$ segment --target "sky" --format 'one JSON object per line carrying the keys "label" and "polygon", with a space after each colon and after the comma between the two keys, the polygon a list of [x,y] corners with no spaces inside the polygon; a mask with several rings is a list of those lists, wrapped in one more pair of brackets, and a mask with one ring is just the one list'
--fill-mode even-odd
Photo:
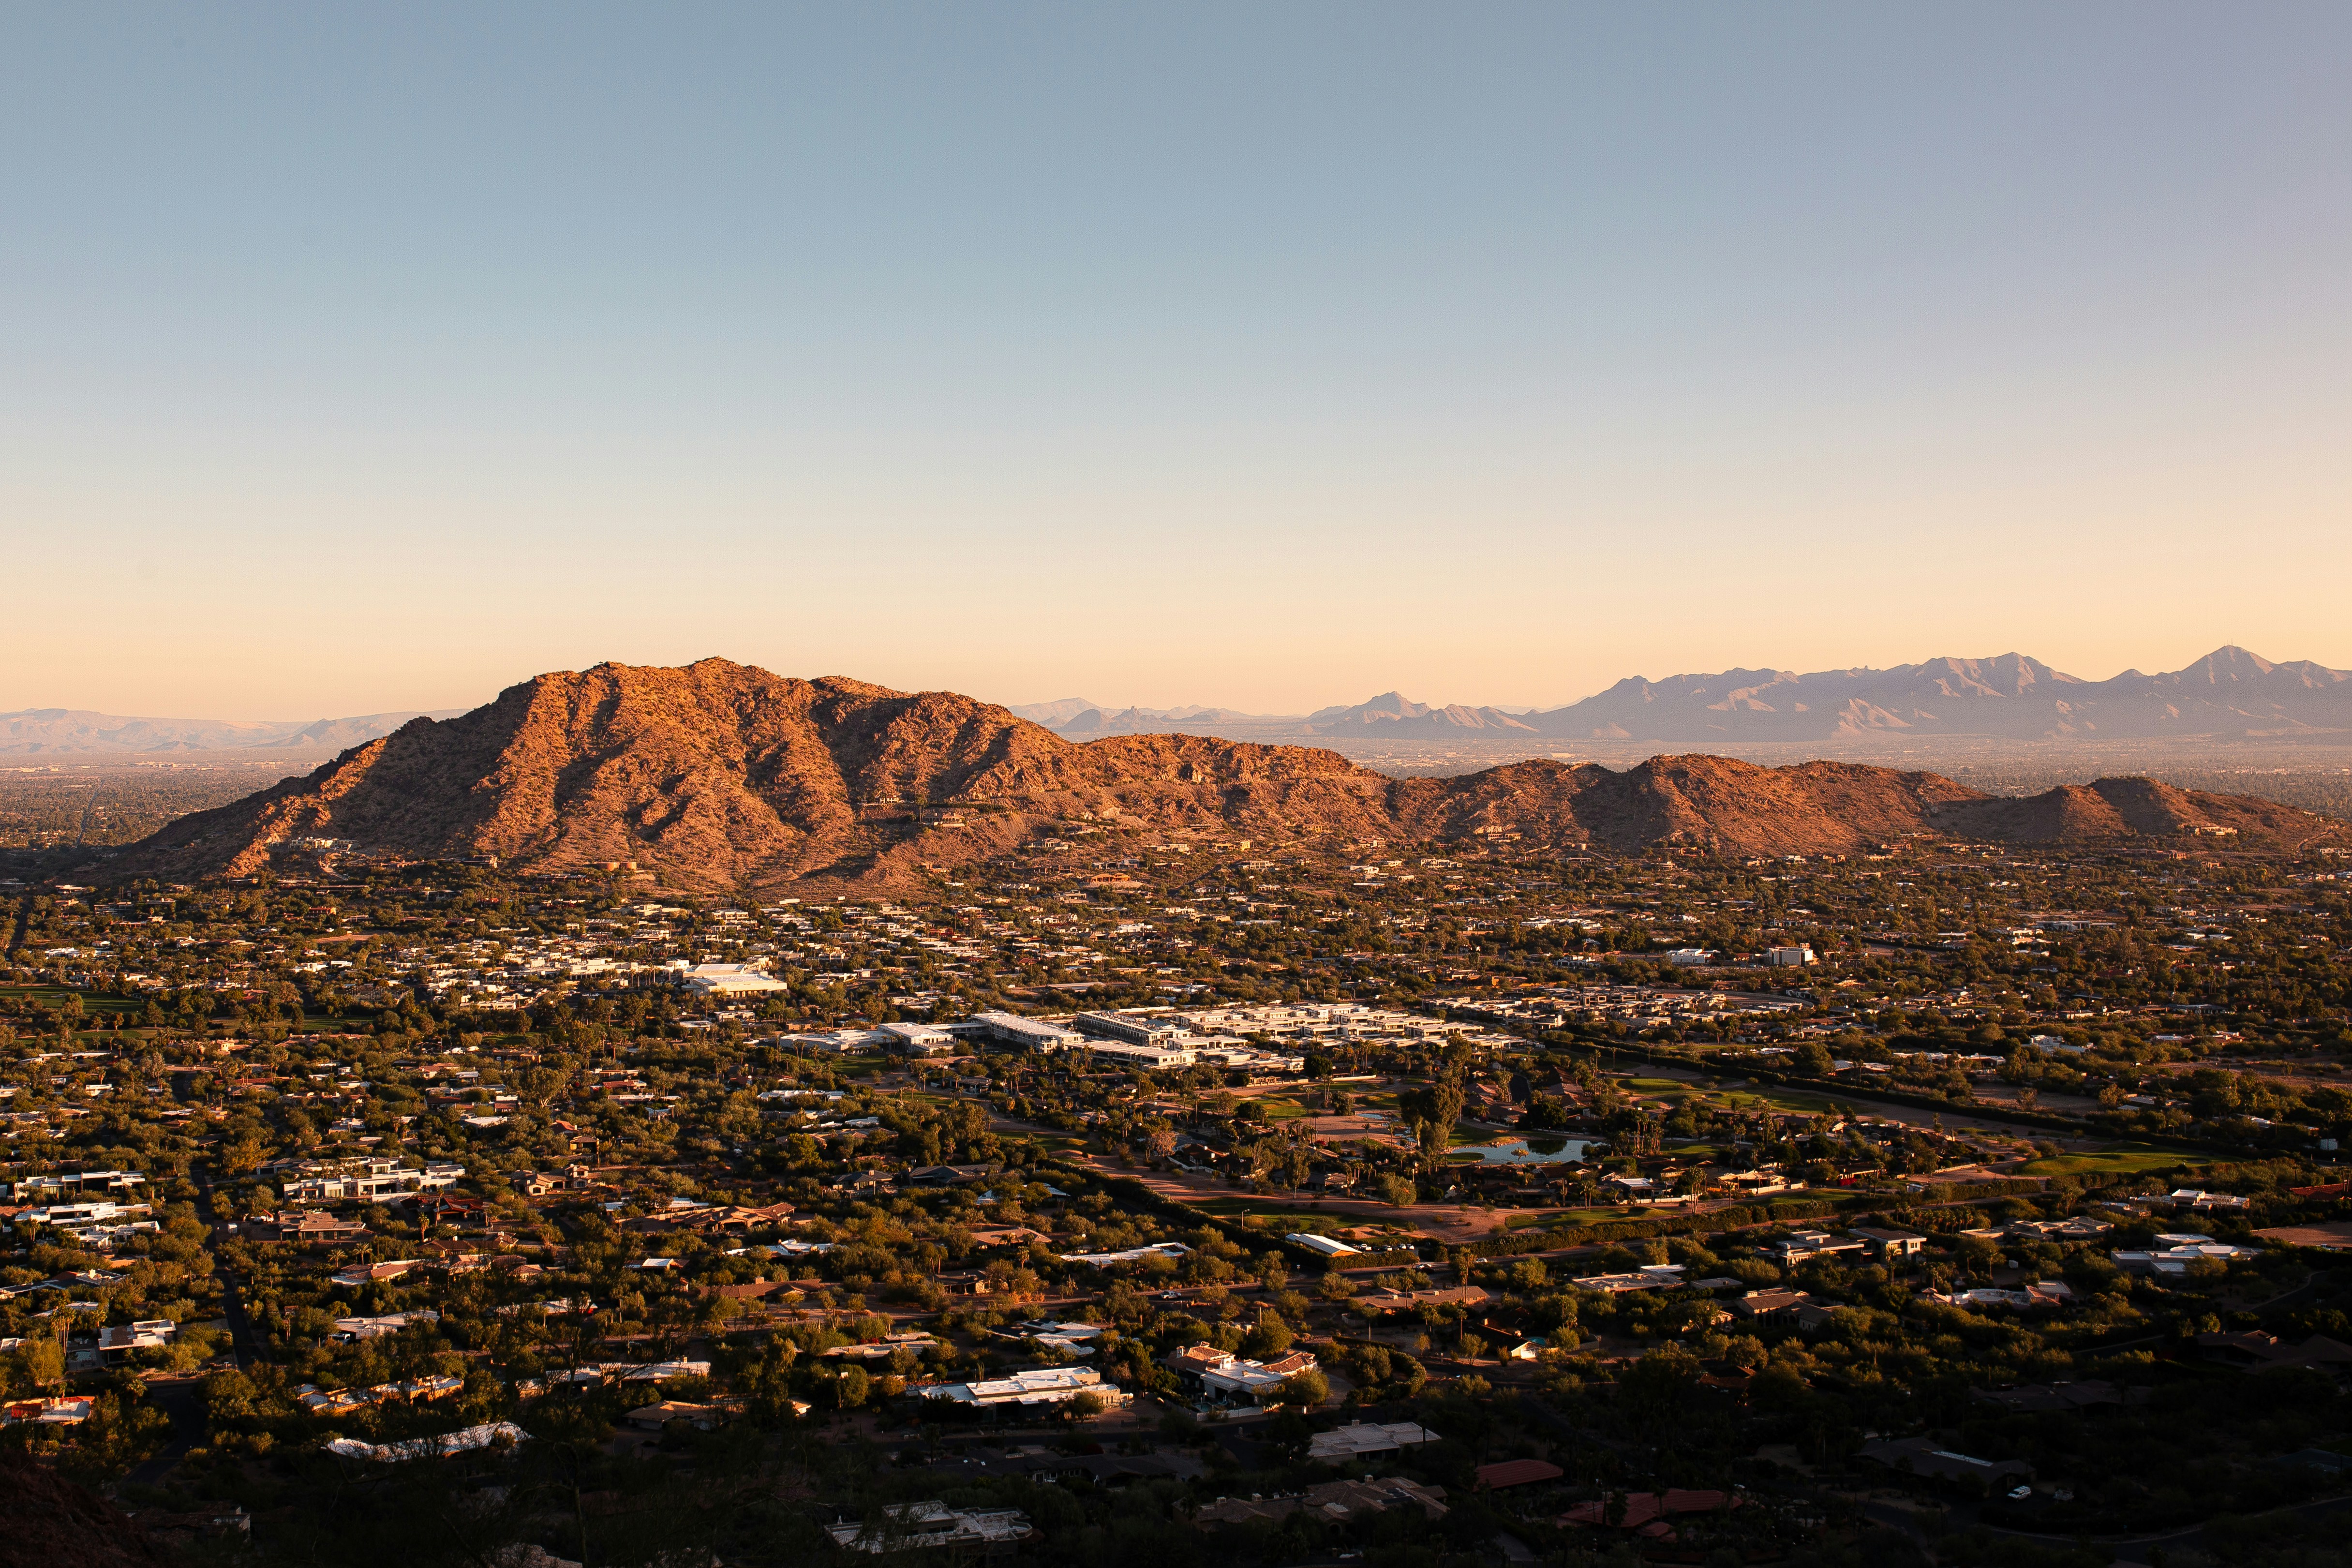
{"label": "sky", "polygon": [[1556,705],[1637,673],[1877,665],[2021,650],[2085,678],[2178,668],[2221,644],[2352,667],[2352,8],[2341,5],[45,5],[16,0],[0,43],[0,707],[275,719],[470,706],[539,671],[710,657],[1020,703],[1064,697],[1295,713],[1398,688],[1423,701]]}

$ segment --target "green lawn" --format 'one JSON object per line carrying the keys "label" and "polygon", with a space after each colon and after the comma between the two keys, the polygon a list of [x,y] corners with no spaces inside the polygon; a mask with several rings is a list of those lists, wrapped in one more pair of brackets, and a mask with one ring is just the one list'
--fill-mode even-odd
{"label": "green lawn", "polygon": [[1319,1212],[1269,1205],[1266,1200],[1244,1195],[1188,1199],[1189,1205],[1221,1218],[1247,1219],[1274,1223],[1269,1228],[1284,1232],[1298,1230],[1320,1233],[1379,1223],[1393,1224],[1397,1222],[1370,1220],[1362,1215],[1342,1212]]}
{"label": "green lawn", "polygon": [[1507,1231],[1540,1227],[1545,1228],[1595,1225],[1623,1221],[1630,1217],[1618,1208],[1582,1208],[1556,1211],[1540,1215],[1516,1215],[1506,1217],[1505,1227]]}
{"label": "green lawn", "polygon": [[2179,1166],[2212,1163],[2211,1157],[2137,1143],[2124,1143],[2096,1152],[2063,1154],[2031,1160],[2019,1167],[2020,1173],[2036,1176],[2095,1173],[2132,1174]]}
{"label": "green lawn", "polygon": [[1829,1110],[1839,1102],[1826,1096],[1776,1088],[1769,1090],[1743,1090],[1724,1092],[1714,1098],[1731,1109],[1742,1109],[1760,1104],[1782,1110],[1801,1110],[1816,1113]]}

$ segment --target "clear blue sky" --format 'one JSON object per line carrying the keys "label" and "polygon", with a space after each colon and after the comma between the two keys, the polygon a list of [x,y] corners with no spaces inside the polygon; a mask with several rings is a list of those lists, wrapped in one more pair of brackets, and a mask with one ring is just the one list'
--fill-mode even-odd
{"label": "clear blue sky", "polygon": [[2134,5],[1442,6],[10,6],[0,43],[0,704],[246,717],[465,705],[541,669],[708,655],[1017,701],[1068,695],[1294,711],[1399,686],[1425,700],[1557,703],[1633,672],[1890,662],[2021,648],[2084,676],[2178,666],[2220,642],[2352,666],[2352,6]]}

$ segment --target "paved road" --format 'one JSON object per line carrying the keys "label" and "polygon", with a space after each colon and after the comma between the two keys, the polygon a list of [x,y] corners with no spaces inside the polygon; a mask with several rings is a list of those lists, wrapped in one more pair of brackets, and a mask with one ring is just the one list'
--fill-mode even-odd
{"label": "paved road", "polygon": [[201,1373],[157,1378],[149,1383],[148,1402],[173,1420],[173,1436],[155,1455],[130,1471],[126,1479],[129,1482],[149,1486],[160,1485],[173,1467],[205,1434],[201,1397]]}
{"label": "paved road", "polygon": [[28,932],[30,918],[32,913],[34,894],[28,891],[20,899],[12,921],[10,937],[5,949],[6,956],[13,959],[24,944]]}
{"label": "paved road", "polygon": [[222,1288],[224,1312],[232,1334],[233,1363],[239,1368],[259,1360],[257,1343],[241,1298],[239,1279],[222,1263],[219,1248],[225,1236],[214,1201],[209,1173],[200,1173],[197,1212],[211,1230],[210,1242],[215,1260],[215,1277]]}
{"label": "paved road", "polygon": [[[172,1418],[174,1434],[160,1451],[130,1472],[127,1480],[144,1485],[160,1485],[182,1457],[205,1435],[202,1394],[202,1372],[157,1378],[149,1384],[151,1404]],[[200,1172],[197,1213],[212,1231],[209,1240],[215,1261],[215,1276],[222,1290],[223,1314],[231,1329],[232,1363],[240,1368],[257,1360],[256,1338],[241,1299],[238,1278],[221,1263],[218,1246],[223,1237],[208,1174]]]}
{"label": "paved road", "polygon": [[[1861,1511],[1871,1521],[1906,1534],[1925,1546],[1930,1543],[1935,1534],[1980,1527],[1995,1535],[2070,1548],[2085,1546],[2111,1554],[2111,1562],[2119,1565],[2149,1564],[2158,1550],[2176,1556],[2185,1548],[2194,1552],[2203,1549],[2204,1523],[2159,1533],[2090,1538],[2070,1535],[2045,1534],[1984,1524],[1972,1503],[1956,1505],[1939,1521],[1923,1517],[1918,1510],[1876,1498],[1863,1502]],[[2324,1516],[2352,1510],[2352,1498],[2338,1497],[2296,1505],[2259,1518],[2288,1513]]]}

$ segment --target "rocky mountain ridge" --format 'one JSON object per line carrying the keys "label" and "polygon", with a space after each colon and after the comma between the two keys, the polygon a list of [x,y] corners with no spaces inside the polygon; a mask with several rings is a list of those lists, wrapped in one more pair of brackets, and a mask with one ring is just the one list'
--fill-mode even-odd
{"label": "rocky mountain ridge", "polygon": [[1160,733],[1075,742],[998,707],[950,692],[907,693],[838,677],[803,681],[713,658],[679,669],[611,665],[541,676],[454,720],[416,719],[318,769],[227,806],[194,815],[85,868],[91,876],[250,874],[293,858],[352,851],[419,859],[487,857],[547,869],[632,860],[687,887],[913,881],[926,867],[964,865],[1086,826],[1247,837],[1269,846],[1496,840],[1548,850],[1635,850],[1669,844],[1740,854],[1843,853],[1916,833],[2041,842],[2210,835],[2234,844],[2292,845],[2337,834],[2343,825],[2263,801],[2189,793],[2143,780],[2111,780],[2021,801],[1985,795],[1937,775],[1823,762],[1773,769],[1712,756],[1659,756],[1625,772],[1534,760],[1454,778],[1391,779],[1324,750]]}

